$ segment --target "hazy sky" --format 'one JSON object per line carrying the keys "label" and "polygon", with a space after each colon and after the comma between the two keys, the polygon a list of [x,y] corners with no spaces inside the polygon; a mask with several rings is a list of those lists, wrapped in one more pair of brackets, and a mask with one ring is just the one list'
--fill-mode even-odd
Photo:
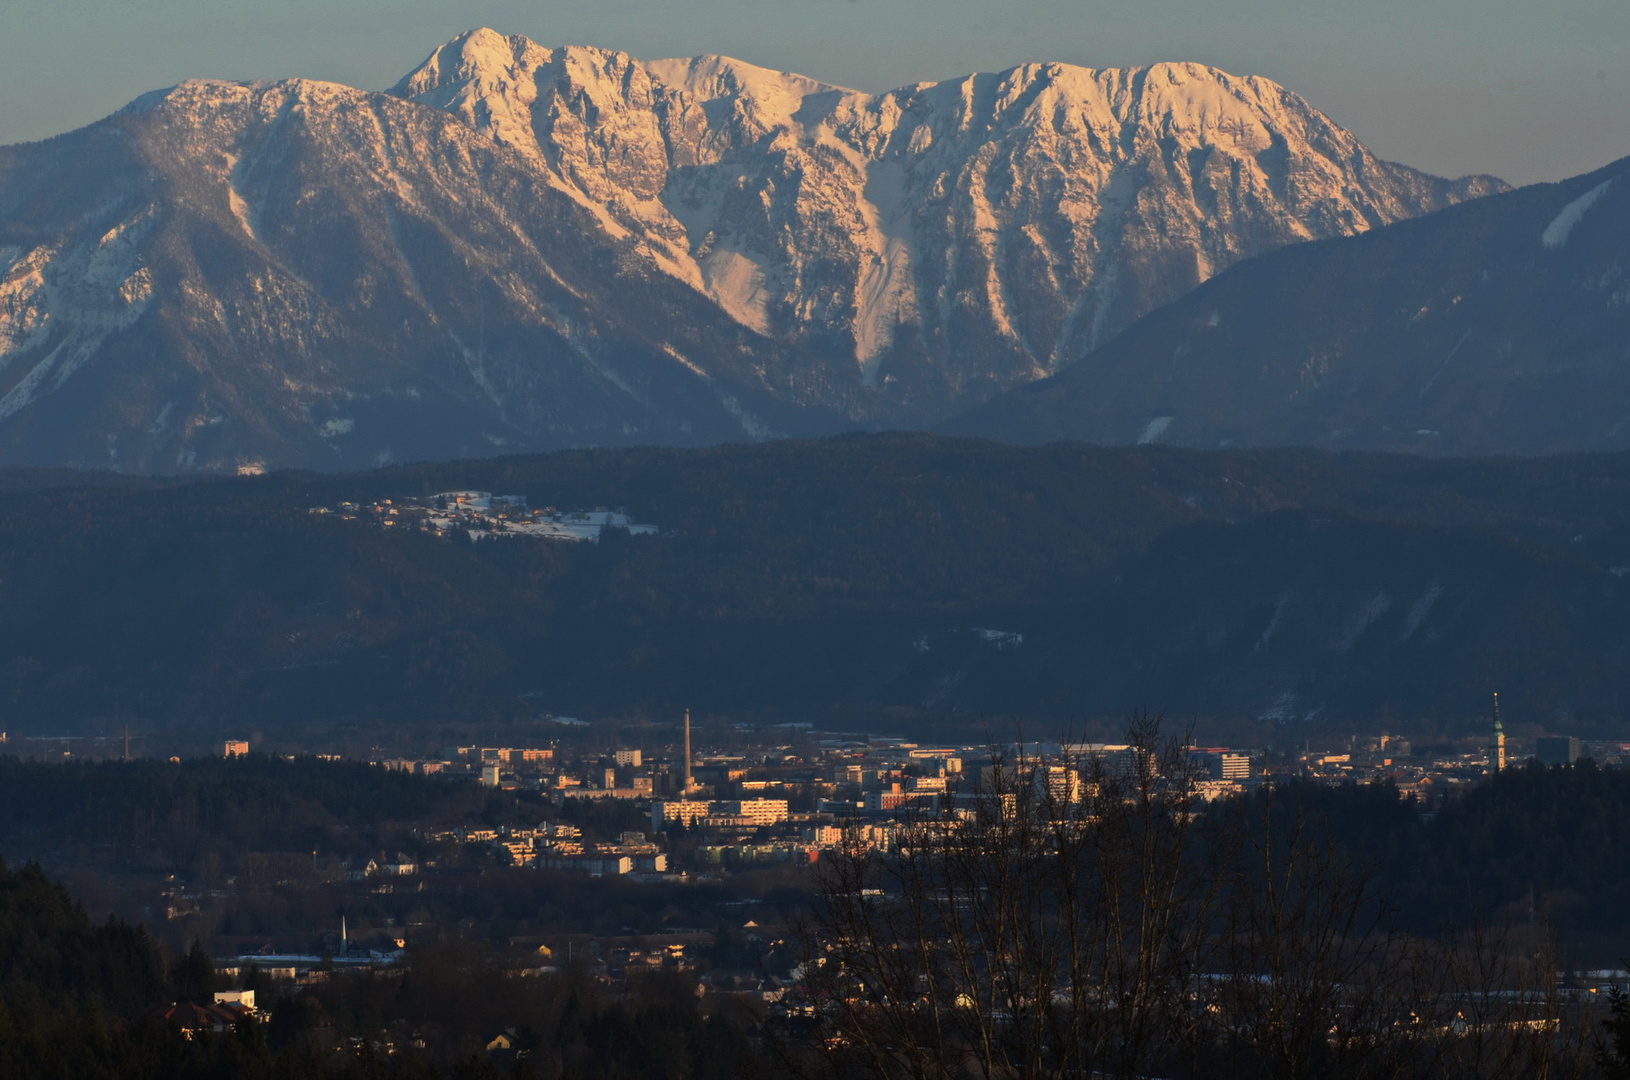
{"label": "hazy sky", "polygon": [[299,75],[370,88],[386,88],[441,42],[474,25],[523,33],[546,45],[593,44],[654,58],[715,52],[866,91],[1045,59],[1108,68],[1170,59],[1200,61],[1239,74],[1263,74],[1297,91],[1385,157],[1448,176],[1487,171],[1517,183],[1563,178],[1630,154],[1630,0],[955,0],[580,0],[576,3],[444,0],[0,0],[0,144],[41,138],[93,121],[145,91],[195,76],[248,79]]}

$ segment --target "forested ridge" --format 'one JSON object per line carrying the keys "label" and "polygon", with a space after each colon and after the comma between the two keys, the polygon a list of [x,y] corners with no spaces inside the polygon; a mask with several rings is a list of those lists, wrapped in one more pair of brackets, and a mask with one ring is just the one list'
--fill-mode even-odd
{"label": "forested ridge", "polygon": [[1456,797],[1429,807],[1401,797],[1391,783],[1330,787],[1312,783],[1285,783],[1251,797],[1258,813],[1270,802],[1281,823],[1295,820],[1299,811],[1310,816],[1364,868],[1394,922],[1414,933],[1433,935],[1452,927],[1513,923],[1554,932],[1565,957],[1587,955],[1604,966],[1630,954],[1630,860],[1630,771],[1600,768],[1588,759],[1571,768],[1532,764],[1508,769]]}
{"label": "forested ridge", "polygon": [[[77,861],[93,851],[107,870],[193,878],[209,865],[242,872],[271,855],[294,860],[297,869],[317,852],[368,857],[409,845],[411,831],[421,823],[490,828],[499,824],[535,824],[544,812],[535,794],[524,806],[516,794],[481,787],[466,775],[417,776],[351,761],[285,760],[254,755],[235,759],[201,758],[175,764],[160,760],[41,763],[0,756],[0,834],[14,851],[26,836],[32,849],[57,850],[59,861]],[[246,885],[263,884],[250,871]]]}
{"label": "forested ridge", "polygon": [[[390,950],[398,936],[415,946],[439,939],[445,927],[501,946],[516,934],[658,932],[669,926],[713,926],[724,902],[773,888],[719,882],[641,883],[558,870],[515,869],[497,842],[457,840],[464,832],[493,836],[507,829],[535,830],[544,821],[563,821],[578,827],[589,842],[615,842],[624,831],[648,828],[650,812],[630,801],[578,799],[557,803],[534,791],[487,788],[467,774],[418,775],[355,762],[255,755],[226,759],[40,762],[0,756],[0,856],[14,863],[36,860],[64,880],[87,906],[150,924],[169,946],[182,950],[198,939],[228,950],[242,947],[240,937],[296,952],[337,945],[342,917],[348,920],[353,942]],[[369,872],[370,863],[397,863],[403,856],[416,870],[405,879]],[[669,850],[676,859],[700,840],[690,836]],[[784,903],[799,904],[806,898],[794,888]]]}
{"label": "forested ridge", "polygon": [[[751,1018],[697,1000],[690,983],[654,974],[629,998],[617,1001],[577,969],[554,980],[523,980],[499,966],[489,951],[459,941],[415,955],[405,976],[340,978],[306,990],[271,995],[260,978],[264,1015],[219,1031],[185,1032],[159,1015],[172,1002],[210,1003],[216,978],[206,953],[166,957],[144,931],[113,920],[99,926],[34,864],[13,871],[0,862],[0,1074],[13,1080],[301,1080],[306,1077],[415,1078],[563,1075],[623,1078],[676,1075],[705,1080],[733,1076],[766,1064],[748,1039]],[[484,1053],[494,1038],[508,1031],[521,1053]]]}
{"label": "forested ridge", "polygon": [[[27,470],[0,473],[0,709],[11,732],[50,732],[348,722],[386,726],[518,722],[542,713],[667,715],[684,706],[735,717],[834,721],[884,709],[900,723],[1033,716],[1064,722],[1116,716],[1136,704],[1203,716],[1463,731],[1497,683],[1518,724],[1589,734],[1619,731],[1630,620],[1630,456],[1457,461],[1296,451],[1207,452],[1062,444],[1028,449],[911,434],[681,450],[605,450],[407,467],[333,478],[300,474],[185,481]],[[309,507],[471,488],[525,494],[534,506],[620,506],[665,530],[659,538],[611,534],[599,545],[451,540],[305,512]]]}

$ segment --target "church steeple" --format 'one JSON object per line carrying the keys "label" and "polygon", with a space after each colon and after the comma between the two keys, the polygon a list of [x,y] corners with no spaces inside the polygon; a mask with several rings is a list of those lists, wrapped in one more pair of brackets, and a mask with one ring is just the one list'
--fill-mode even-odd
{"label": "church steeple", "polygon": [[1493,705],[1492,714],[1493,722],[1492,735],[1488,756],[1490,774],[1501,772],[1506,766],[1506,756],[1505,735],[1501,719],[1498,692],[1493,694]]}

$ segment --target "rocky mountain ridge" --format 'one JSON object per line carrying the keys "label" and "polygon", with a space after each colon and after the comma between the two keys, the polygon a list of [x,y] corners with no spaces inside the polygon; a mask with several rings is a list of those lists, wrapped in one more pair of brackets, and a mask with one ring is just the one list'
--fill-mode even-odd
{"label": "rocky mountain ridge", "polygon": [[0,150],[0,462],[104,467],[157,472],[288,466],[343,468],[393,460],[484,455],[543,447],[661,442],[681,444],[828,431],[847,422],[819,366],[743,328],[625,245],[605,237],[592,216],[540,172],[451,116],[388,96],[294,79],[257,85],[198,80],[146,97],[101,123],[41,144]]}
{"label": "rocky mountain ridge", "polygon": [[624,53],[584,47],[545,48],[526,38],[477,29],[441,47],[391,92],[446,110],[539,163],[598,214],[610,234],[639,237],[665,269],[705,292],[742,324],[853,365],[858,378],[919,420],[999,389],[1054,373],[1132,321],[1241,259],[1302,240],[1358,233],[1504,187],[1489,177],[1444,181],[1379,159],[1300,97],[1264,78],[1241,78],[1192,62],[1103,70],[1042,63],[869,95],[717,56],[644,62]]}
{"label": "rocky mountain ridge", "polygon": [[59,464],[156,472],[292,466],[339,470],[383,462],[628,443],[693,444],[934,422],[1008,387],[1050,374],[1139,314],[1247,255],[1304,239],[1363,231],[1498,187],[1494,180],[1443,181],[1380,161],[1288,90],[1189,64],[1104,73],[1048,64],[869,96],[717,57],[647,62],[600,49],[559,48],[475,30],[442,47],[388,94],[305,80],[257,83],[196,80],[144,96],[108,119],[45,142],[0,149],[0,463]]}

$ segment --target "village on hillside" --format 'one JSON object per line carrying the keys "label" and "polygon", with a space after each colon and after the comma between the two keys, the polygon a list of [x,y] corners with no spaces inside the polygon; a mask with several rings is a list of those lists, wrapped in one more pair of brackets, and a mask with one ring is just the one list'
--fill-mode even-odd
{"label": "village on hillside", "polygon": [[308,513],[316,515],[334,514],[342,520],[362,520],[384,527],[414,529],[446,535],[462,531],[473,541],[493,537],[525,537],[573,542],[597,542],[605,529],[621,529],[634,536],[660,534],[657,525],[636,522],[626,510],[598,507],[588,510],[560,510],[552,506],[529,510],[525,495],[497,495],[484,491],[470,490],[444,492],[421,498],[386,499],[368,503],[341,502],[336,509],[322,506],[308,508]]}

